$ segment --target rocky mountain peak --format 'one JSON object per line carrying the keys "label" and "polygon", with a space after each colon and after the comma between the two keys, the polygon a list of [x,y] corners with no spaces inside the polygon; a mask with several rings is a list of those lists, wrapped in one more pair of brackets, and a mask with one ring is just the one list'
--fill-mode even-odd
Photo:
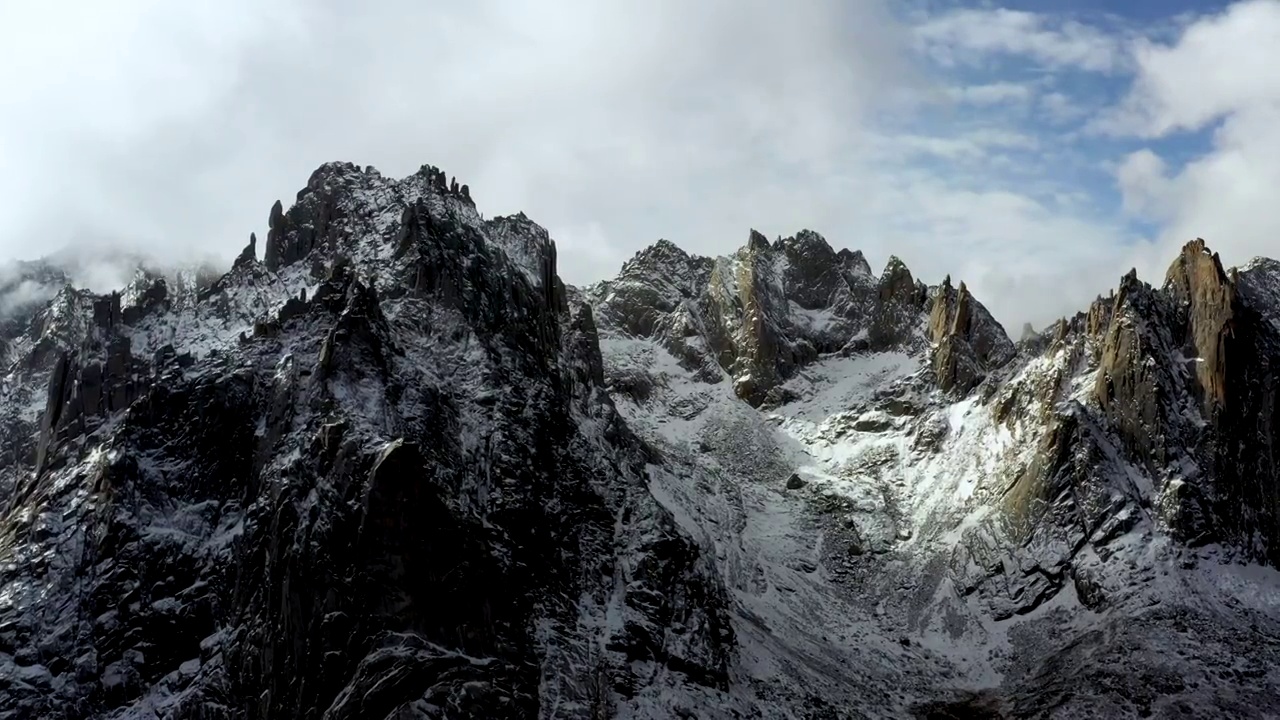
{"label": "rocky mountain peak", "polygon": [[837,252],[837,256],[842,264],[852,273],[867,278],[872,278],[873,274],[869,263],[861,251],[843,248]]}
{"label": "rocky mountain peak", "polygon": [[992,371],[1002,367],[1017,354],[1016,348],[1003,329],[985,309],[975,301],[963,281],[953,290],[949,275],[935,292],[928,322],[928,335],[933,346],[932,361],[937,382],[943,391],[967,393]]}
{"label": "rocky mountain peak", "polygon": [[850,267],[847,260],[838,256],[826,239],[816,232],[804,230],[795,235],[781,240],[774,247],[781,257],[779,261],[783,269],[783,281],[786,285],[788,299],[806,310],[817,310],[830,307],[841,302],[841,293],[847,294],[849,290],[860,278]]}
{"label": "rocky mountain peak", "polygon": [[750,229],[748,241],[744,249],[749,252],[767,252],[770,248],[770,244],[767,238],[761,233],[754,229]]}
{"label": "rocky mountain peak", "polygon": [[52,718],[127,716],[285,718],[437,717],[440,706],[457,718],[523,718],[537,715],[549,692],[567,706],[612,709],[638,704],[656,672],[666,692],[694,694],[725,688],[733,642],[722,586],[704,554],[646,488],[650,451],[622,424],[605,389],[592,310],[571,302],[556,274],[554,242],[524,215],[482,221],[464,188],[431,166],[401,181],[346,163],[330,163],[315,171],[291,208],[273,205],[264,263],[253,262],[254,240],[229,272],[207,285],[144,272],[123,292],[102,296],[69,287],[22,318],[0,372],[0,494],[0,553],[19,548],[0,567],[0,715]]}
{"label": "rocky mountain peak", "polygon": [[1089,329],[1106,324],[1100,346],[1093,395],[1106,420],[1138,462],[1156,476],[1161,517],[1177,537],[1229,544],[1253,558],[1280,559],[1280,499],[1269,477],[1280,471],[1269,458],[1277,442],[1274,381],[1280,333],[1268,317],[1274,313],[1274,298],[1253,288],[1269,284],[1254,266],[1228,272],[1200,238],[1187,243],[1169,269],[1160,289],[1141,282],[1133,270],[1122,278],[1107,314],[1101,310],[1102,298],[1089,310]]}
{"label": "rocky mountain peak", "polygon": [[881,274],[879,283],[881,300],[886,302],[894,299],[906,303],[911,303],[917,300],[917,294],[920,288],[914,279],[909,269],[903,261],[895,255],[890,257],[884,269]]}
{"label": "rocky mountain peak", "polygon": [[[689,254],[674,243],[660,238],[657,242],[639,251],[623,264],[618,276],[620,278],[633,278],[638,280],[653,279],[663,276],[680,280],[679,284],[684,285],[694,276],[709,272],[710,260]],[[705,268],[703,273],[698,271]]]}
{"label": "rocky mountain peak", "polygon": [[287,264],[285,257],[285,250],[283,246],[283,235],[285,231],[285,221],[283,203],[277,199],[271,208],[268,223],[269,231],[264,259],[269,270],[276,271],[283,264]]}
{"label": "rocky mountain peak", "polygon": [[255,233],[251,233],[248,243],[235,260],[233,264],[233,269],[247,268],[257,263],[257,239]]}
{"label": "rocky mountain peak", "polygon": [[[874,276],[861,252],[836,251],[820,233],[806,229],[770,244],[759,231],[750,230],[746,244],[735,253],[715,259],[693,257],[664,240],[638,253],[624,265],[618,277],[588,290],[588,299],[597,307],[602,322],[636,337],[656,337],[686,366],[708,380],[730,377],[738,395],[753,405],[774,405],[786,399],[782,385],[803,367],[828,354],[897,349],[914,352],[931,343],[926,320],[930,292],[897,257],[890,258],[880,278]],[[947,313],[947,333],[974,349],[978,371],[960,371],[965,385],[1012,357],[1012,343],[965,287],[959,296],[950,290],[940,312]]]}
{"label": "rocky mountain peak", "polygon": [[291,207],[275,204],[261,263],[255,238],[217,281],[143,270],[121,291],[100,296],[65,283],[0,329],[0,715],[18,718],[571,718],[899,717],[1162,716],[1246,717],[1274,699],[1279,580],[1248,561],[1280,564],[1280,262],[1260,260],[1230,271],[1198,240],[1188,244],[1158,288],[1128,272],[1116,291],[1016,347],[965,282],[926,286],[896,256],[875,276],[865,258],[806,229],[771,243],[753,229],[738,251],[699,258],[662,239],[627,261],[616,278],[579,290],[561,283],[551,234],[523,214],[484,220],[457,179],[430,165],[399,181],[350,163],[328,163],[313,173]]}
{"label": "rocky mountain peak", "polygon": [[836,253],[824,236],[817,232],[809,229],[802,229],[794,235],[784,238],[780,238],[775,244],[775,248],[786,251],[790,254],[800,256],[812,254],[827,257]]}
{"label": "rocky mountain peak", "polygon": [[1234,308],[1237,302],[1235,284],[1223,269],[1219,256],[1208,249],[1203,239],[1196,239],[1186,244],[1166,273],[1164,289],[1171,299],[1178,314],[1178,323],[1184,326],[1183,348],[1188,357],[1196,358],[1195,373],[1202,394],[1206,414],[1210,416],[1225,403],[1228,366],[1226,346],[1234,327]]}
{"label": "rocky mountain peak", "polygon": [[872,348],[908,347],[926,341],[920,325],[921,314],[926,311],[929,289],[923,282],[916,280],[904,262],[896,256],[891,255],[875,286],[875,293],[877,308],[869,328],[868,341]]}
{"label": "rocky mountain peak", "polygon": [[317,168],[297,195],[295,203],[286,214],[279,200],[272,206],[269,217],[269,229],[263,261],[268,271],[275,272],[309,257],[313,250],[322,247],[328,256],[343,252],[349,243],[361,241],[356,231],[366,231],[367,219],[351,216],[374,203],[396,203],[408,208],[414,200],[429,196],[453,213],[465,216],[468,224],[479,221],[469,190],[434,166],[426,165],[413,175],[400,182],[388,181],[373,167],[362,168],[350,162],[330,162]]}

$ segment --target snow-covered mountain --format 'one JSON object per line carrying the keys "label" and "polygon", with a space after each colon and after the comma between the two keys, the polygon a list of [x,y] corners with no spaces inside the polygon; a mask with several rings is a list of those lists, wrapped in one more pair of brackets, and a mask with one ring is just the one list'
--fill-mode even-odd
{"label": "snow-covered mountain", "polygon": [[482,219],[468,189],[429,165],[403,181],[336,162],[317,169],[290,209],[277,202],[261,255],[254,237],[228,273],[142,271],[124,292],[95,296],[47,262],[0,276],[0,290],[23,299],[0,310],[0,718],[556,718],[1265,717],[1280,693],[1274,646],[1280,639],[1280,512],[1275,449],[1280,325],[1280,263],[1263,259],[1227,272],[1199,240],[1187,245],[1158,289],[1126,274],[1113,296],[1015,345],[963,283],[926,286],[895,258],[878,277],[860,253],[834,249],[814,231],[771,242],[756,232],[727,258],[697,258],[662,240],[628,261],[615,280],[580,289],[558,280],[554,242],[526,216]]}
{"label": "snow-covered mountain", "polygon": [[667,461],[654,480],[655,492],[703,546],[714,547],[738,618],[738,688],[751,688],[757,705],[784,718],[793,708],[830,708],[829,717],[1263,717],[1280,694],[1273,650],[1280,628],[1280,575],[1268,567],[1277,560],[1275,430],[1280,264],[1264,259],[1228,273],[1199,239],[1186,245],[1159,289],[1126,275],[1113,295],[1015,346],[963,284],[924,287],[895,259],[876,280],[858,254],[836,253],[812,232],[770,244],[754,233],[744,250],[717,260],[690,257],[662,242],[632,258],[617,279],[586,290],[600,320],[606,379],[622,416]]}

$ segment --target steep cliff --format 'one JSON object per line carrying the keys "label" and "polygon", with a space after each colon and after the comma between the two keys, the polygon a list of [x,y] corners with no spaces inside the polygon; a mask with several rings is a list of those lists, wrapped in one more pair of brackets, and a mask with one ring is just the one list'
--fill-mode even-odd
{"label": "steep cliff", "polygon": [[255,238],[225,277],[185,289],[158,277],[109,297],[67,289],[28,318],[21,334],[9,336],[9,374],[0,387],[7,430],[4,475],[13,478],[0,528],[0,715],[12,718],[151,717],[371,718],[668,716],[670,702],[725,692],[735,644],[717,569],[646,489],[651,451],[628,430],[606,393],[591,308],[568,302],[547,233],[522,217],[481,221],[465,188],[447,187],[434,167],[397,182],[344,163],[318,168],[292,208],[273,207],[263,263],[255,259]]}
{"label": "steep cliff", "polygon": [[987,374],[1011,361],[1016,353],[1014,345],[1002,328],[972,296],[963,282],[953,290],[948,276],[935,293],[929,319],[928,334],[933,345],[932,362],[937,383],[941,389],[964,395],[974,388]]}
{"label": "steep cliff", "polygon": [[1280,360],[1280,338],[1275,323],[1275,287],[1280,280],[1273,263],[1265,260],[1228,273],[1200,239],[1188,243],[1168,270],[1163,286],[1156,289],[1128,274],[1116,295],[1093,394],[1104,415],[1157,483],[1162,517],[1176,535],[1196,544],[1221,542],[1237,548],[1253,559],[1280,563],[1280,511],[1275,480],[1280,474],[1275,462],[1276,430],[1276,362]]}
{"label": "steep cliff", "polygon": [[[809,249],[805,278],[767,284],[771,322],[753,325],[771,332],[776,349],[809,343],[814,352],[775,354],[766,401],[744,392],[731,360],[718,363],[725,373],[694,372],[661,327],[640,329],[619,323],[617,283],[605,283],[586,294],[599,309],[607,379],[622,415],[674,468],[655,487],[687,529],[715,548],[731,596],[747,611],[736,620],[738,644],[754,666],[744,670],[762,703],[808,717],[1092,717],[1211,716],[1256,717],[1276,698],[1275,637],[1280,617],[1266,598],[1280,591],[1280,573],[1251,563],[1276,563],[1273,364],[1280,358],[1280,264],[1263,260],[1229,272],[1198,240],[1186,246],[1156,289],[1128,273],[1112,294],[1015,345],[962,283],[924,287],[894,258],[878,281],[837,259],[862,256]],[[702,275],[691,274],[683,297],[687,315],[730,327],[756,318],[699,303]],[[827,312],[837,333],[828,344],[817,344],[796,308]],[[759,241],[729,258],[697,262],[714,268],[769,251]],[[860,303],[834,303],[831,288],[859,297]],[[635,298],[643,277],[627,276]],[[785,297],[793,313],[776,311]]]}

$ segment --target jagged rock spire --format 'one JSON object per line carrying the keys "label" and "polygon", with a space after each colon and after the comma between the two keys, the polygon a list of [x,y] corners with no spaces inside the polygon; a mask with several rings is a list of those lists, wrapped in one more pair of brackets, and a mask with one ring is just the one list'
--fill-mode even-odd
{"label": "jagged rock spire", "polygon": [[980,309],[963,281],[953,290],[949,274],[935,294],[928,325],[929,338],[933,345],[932,362],[939,387],[946,391],[967,392],[984,379],[989,372],[1003,366],[1013,358],[1017,351],[1003,329],[984,309]]}
{"label": "jagged rock spire", "polygon": [[1203,239],[1197,238],[1184,246],[1179,256],[1166,272],[1165,287],[1185,315],[1184,343],[1200,360],[1196,365],[1196,375],[1201,388],[1206,412],[1211,414],[1226,402],[1227,351],[1225,345],[1233,331],[1236,294],[1235,284],[1223,269],[1219,256],[1209,251]]}
{"label": "jagged rock spire", "polygon": [[257,262],[256,253],[256,247],[257,241],[256,234],[251,233],[249,242],[236,259],[233,264],[233,268],[239,268],[251,266]]}
{"label": "jagged rock spire", "polygon": [[284,243],[284,234],[286,230],[286,220],[282,202],[277,199],[270,209],[268,224],[269,229],[264,256],[264,262],[269,270],[276,271],[283,264],[285,252]]}

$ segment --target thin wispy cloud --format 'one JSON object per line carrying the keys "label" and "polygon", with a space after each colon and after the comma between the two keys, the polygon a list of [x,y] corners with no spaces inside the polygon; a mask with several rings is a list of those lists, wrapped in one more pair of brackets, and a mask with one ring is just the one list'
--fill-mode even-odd
{"label": "thin wispy cloud", "polygon": [[995,57],[1012,56],[1030,60],[1045,68],[1074,67],[1089,71],[1108,72],[1119,69],[1123,64],[1124,48],[1122,39],[1101,29],[1059,16],[1000,8],[962,8],[928,18],[914,29],[918,44],[934,60],[945,65],[985,65]]}
{"label": "thin wispy cloud", "polygon": [[1033,94],[1033,88],[1025,84],[1009,82],[994,82],[992,83],[951,87],[947,89],[950,97],[956,102],[980,106],[990,106],[1006,103],[1027,101]]}

